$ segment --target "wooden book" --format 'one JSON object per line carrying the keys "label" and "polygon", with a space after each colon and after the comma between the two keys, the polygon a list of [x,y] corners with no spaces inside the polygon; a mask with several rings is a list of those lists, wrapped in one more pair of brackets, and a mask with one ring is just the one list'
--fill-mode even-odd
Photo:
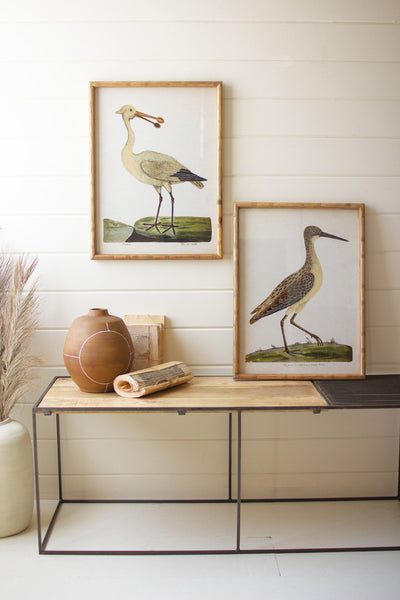
{"label": "wooden book", "polygon": [[125,315],[124,320],[130,334],[134,348],[134,358],[132,366],[132,371],[148,368],[164,363],[164,325],[165,319],[163,315]]}

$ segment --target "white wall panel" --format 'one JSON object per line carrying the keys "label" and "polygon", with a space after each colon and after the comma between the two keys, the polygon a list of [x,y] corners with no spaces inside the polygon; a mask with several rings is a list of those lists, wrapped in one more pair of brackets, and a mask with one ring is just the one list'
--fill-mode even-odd
{"label": "white wall panel", "polygon": [[86,253],[90,247],[90,221],[87,215],[70,216],[66,215],[60,216],[44,215],[38,216],[34,215],[16,216],[4,216],[2,220],[3,236],[8,242],[8,247],[20,252],[31,252],[37,254],[42,252],[69,253]]}
{"label": "white wall panel", "polygon": [[300,2],[293,0],[281,0],[277,3],[273,0],[249,0],[245,3],[228,0],[220,0],[217,4],[212,0],[205,0],[200,4],[193,4],[184,0],[170,0],[167,5],[163,0],[153,0],[152,5],[155,14],[149,15],[148,7],[144,4],[134,4],[129,0],[120,0],[112,5],[106,0],[92,0],[82,3],[78,0],[70,0],[62,10],[50,0],[41,0],[40,5],[34,5],[28,0],[21,0],[17,3],[9,2],[3,9],[4,20],[29,21],[43,20],[50,21],[73,20],[77,21],[148,20],[154,19],[163,20],[216,20],[248,20],[321,21],[325,20],[367,22],[384,22],[399,21],[400,11],[397,3],[392,0],[381,0],[378,5],[374,0],[338,0],[333,3],[317,3],[313,0],[304,0]]}
{"label": "white wall panel", "polygon": [[368,341],[367,348],[367,361],[376,364],[383,363],[387,364],[398,365],[400,344],[400,327],[373,327],[367,330],[367,337]]}
{"label": "white wall panel", "polygon": [[62,293],[48,293],[40,294],[40,302],[43,310],[42,315],[42,326],[49,328],[68,328],[77,315],[85,314],[89,308],[98,307],[106,307],[111,314],[121,315],[128,314],[167,314],[166,328],[199,327],[232,327],[233,313],[232,294],[230,290],[222,291],[218,290],[190,291],[159,291],[158,293],[133,291],[127,292],[104,292],[78,293],[66,295]]}
{"label": "white wall panel", "polygon": [[[61,439],[76,440],[96,439],[113,441],[121,439],[144,440],[148,441],[175,440],[223,440],[228,441],[229,419],[227,414],[220,413],[212,416],[208,413],[189,413],[180,416],[176,411],[167,414],[127,413],[120,414],[110,413],[98,413],[94,416],[85,414],[77,415],[63,415],[61,421]],[[55,419],[39,416],[37,420],[41,440],[53,440],[56,425]],[[19,417],[29,424],[30,418],[30,405],[21,405]]]}
{"label": "white wall panel", "polygon": [[[224,499],[228,498],[228,490],[227,477],[226,473],[220,474],[208,473],[204,475],[194,475],[187,473],[182,475],[170,473],[166,475],[154,474],[105,476],[101,475],[68,475],[63,480],[63,491],[67,499],[104,499]],[[53,498],[58,496],[58,482],[55,475],[44,475],[41,479],[41,492],[44,498]]]}
{"label": "white wall panel", "polygon": [[0,185],[7,187],[7,197],[1,207],[1,215],[17,215],[21,220],[21,215],[40,215],[44,216],[53,215],[87,215],[90,204],[90,186],[88,176],[80,177],[63,177],[51,176],[41,177],[29,176],[7,176],[6,181],[0,177]]}
{"label": "white wall panel", "polygon": [[400,218],[400,214],[382,215],[376,214],[368,217],[366,221],[366,236],[368,239],[367,246],[369,251],[378,252],[400,252],[400,237],[399,232]]}
{"label": "white wall panel", "polygon": [[367,321],[371,327],[391,327],[393,326],[400,327],[400,316],[398,308],[400,304],[400,288],[399,290],[381,291],[375,291],[367,293],[366,302],[366,309]]}
{"label": "white wall panel", "polygon": [[395,473],[386,471],[372,474],[364,473],[323,473],[313,474],[295,473],[291,474],[283,473],[275,473],[271,475],[245,474],[243,478],[243,491],[249,498],[268,498],[272,499],[287,498],[319,498],[364,497],[397,496],[397,489]]}
{"label": "white wall panel", "polygon": [[330,137],[340,137],[344,138],[353,137],[400,137],[400,101],[367,101],[363,100],[313,99],[278,99],[245,98],[238,100],[226,100],[224,114],[225,131],[231,131],[234,138],[253,136],[299,136],[325,138]]}
{"label": "white wall panel", "polygon": [[[143,499],[226,499],[228,495],[227,474],[210,474],[204,475],[144,475],[115,476],[93,475],[69,475],[63,479],[63,490],[66,498],[77,499],[86,498]],[[396,496],[397,490],[394,473],[390,472],[374,473],[373,480],[369,473],[341,473],[297,474],[278,473],[263,475],[245,473],[242,478],[243,497],[265,499],[291,498],[358,497]],[[41,480],[41,491],[44,498],[55,498],[58,492],[58,483],[55,475],[44,475]],[[233,496],[236,492],[236,479],[232,478]]]}
{"label": "white wall panel", "polygon": [[[151,260],[113,261],[91,261],[87,250],[85,254],[51,254],[41,255],[38,269],[40,288],[47,291],[55,291],[66,292],[70,291],[83,292],[101,290],[177,290],[232,289],[232,256],[225,256],[223,260],[208,261],[200,260],[196,262],[183,260],[157,261]],[[87,235],[87,248],[90,246],[88,230]]]}
{"label": "white wall panel", "polygon": [[[271,60],[383,61],[400,59],[400,24],[366,24],[362,27],[353,24],[265,23],[187,22],[184,27],[177,21],[160,22],[155,20],[151,22],[69,23],[34,23],[0,23],[0,53],[15,60],[46,61],[54,62],[59,60],[78,61],[83,56],[90,60],[122,60],[133,57],[137,60],[153,60],[161,57],[165,60],[197,60],[200,55],[203,60],[258,60],[265,55]],[[238,44],[239,38],[251,40],[251,43]],[[22,36],[25,44],[19,43]]]}
{"label": "white wall panel", "polygon": [[365,203],[367,216],[372,212],[396,214],[398,209],[398,193],[400,177],[357,177],[347,176],[339,177],[306,175],[282,176],[267,175],[251,176],[237,176],[233,174],[224,180],[224,201],[226,213],[233,213],[230,203],[244,201],[277,202],[281,201],[300,202],[344,202]]}
{"label": "white wall panel", "polygon": [[94,418],[90,415],[69,415],[62,419],[62,439],[92,439],[109,440],[130,439],[150,442],[154,440],[160,441],[223,440],[227,443],[229,432],[229,424],[228,415],[221,413],[211,416],[207,413],[188,413],[182,416],[176,412],[165,414],[156,413],[151,415],[139,413],[135,414],[97,414]]}
{"label": "white wall panel", "polygon": [[[62,442],[63,464],[63,471],[65,475],[74,474],[122,474],[132,472],[136,474],[154,474],[217,473],[225,473],[227,469],[227,443],[222,441],[158,441],[152,440],[148,442],[125,439],[115,441],[113,451],[109,452],[109,441],[104,440],[70,440]],[[41,464],[41,473],[46,474],[54,473],[56,469],[55,446],[54,441],[40,441],[39,446],[39,452]]]}
{"label": "white wall panel", "polygon": [[[81,137],[88,132],[87,105],[84,98],[64,100],[60,98],[48,99],[32,97],[29,101],[29,138],[48,138],[56,139],[62,137],[70,138]],[[25,120],[27,102],[25,98],[6,99],[2,97],[0,101],[0,111],[8,116],[4,123],[3,138],[20,138],[25,139],[27,135],[26,118]]]}
{"label": "white wall panel", "polygon": [[371,289],[377,289],[396,290],[400,289],[400,269],[398,268],[400,263],[400,253],[392,251],[390,252],[372,252],[367,254],[366,273],[366,280],[367,286]]}
{"label": "white wall panel", "polygon": [[397,437],[400,421],[400,416],[396,409],[384,411],[372,410],[346,410],[344,419],[342,411],[323,411],[318,414],[314,414],[310,411],[295,411],[287,413],[254,413],[250,412],[243,415],[242,420],[242,428],[243,438],[247,440],[268,439],[284,439],[288,440],[299,439],[325,440],[329,438],[335,438],[338,443],[345,439],[377,437]]}
{"label": "white wall panel", "polygon": [[247,175],[259,175],[265,173],[269,175],[343,175],[348,174],[354,176],[398,176],[400,163],[400,141],[389,139],[350,139],[285,138],[250,137],[241,139],[235,144],[227,143],[225,147],[224,166],[226,174]]}
{"label": "white wall panel", "polygon": [[50,62],[46,60],[33,62],[28,59],[0,63],[0,77],[9,84],[2,89],[2,98],[54,99],[79,98],[88,102],[88,81],[161,80],[222,80],[224,84],[224,98],[296,98],[300,100],[314,98],[370,100],[398,100],[400,96],[400,66],[399,62],[367,62],[351,61],[327,62],[318,59],[311,62],[292,59],[277,61],[263,55],[254,61],[206,60],[200,54],[196,60],[188,60],[183,56],[175,60],[139,60],[130,54],[122,60],[114,61],[83,58],[79,62],[67,61]]}
{"label": "white wall panel", "polygon": [[30,138],[20,139],[8,138],[0,140],[0,158],[7,176],[52,177],[77,176],[88,175],[90,162],[89,139],[84,133],[82,138],[73,138],[66,140],[61,131],[57,138]]}
{"label": "white wall panel", "polygon": [[[390,438],[370,438],[342,439],[339,444],[337,440],[281,440],[277,441],[257,440],[244,442],[242,453],[243,468],[246,473],[284,472],[317,473],[372,471],[390,470],[395,473],[398,465],[397,456],[398,441],[396,437]],[[369,463],[365,460],[368,455]]]}
{"label": "white wall panel", "polygon": [[[33,346],[45,357],[36,386],[13,410],[31,429],[30,406],[53,375],[66,374],[62,359],[63,340],[73,319],[100,304],[115,314],[136,313],[166,314],[166,359],[184,359],[196,374],[231,374],[232,364],[232,204],[237,201],[362,202],[366,205],[367,372],[400,372],[400,249],[399,245],[400,145],[400,7],[391,0],[320,2],[313,0],[190,2],[157,0],[147,5],[127,1],[73,0],[62,6],[49,0],[10,2],[4,1],[0,17],[0,78],[3,86],[0,101],[0,244],[15,252],[28,251],[39,254],[38,272],[43,315]],[[90,261],[90,188],[89,81],[116,80],[223,80],[223,167],[224,259],[211,261]],[[63,421],[63,444],[68,474],[63,485],[71,496],[129,497],[133,490],[137,497],[220,497],[226,494],[227,415],[143,415],[130,419],[102,414],[97,420],[75,417]],[[394,411],[256,414],[244,416],[244,489],[254,497],[395,494],[397,483],[397,436],[400,415]],[[43,495],[55,496],[54,430],[50,419],[39,426],[47,475],[43,479]],[[103,468],[115,475],[100,476]]]}

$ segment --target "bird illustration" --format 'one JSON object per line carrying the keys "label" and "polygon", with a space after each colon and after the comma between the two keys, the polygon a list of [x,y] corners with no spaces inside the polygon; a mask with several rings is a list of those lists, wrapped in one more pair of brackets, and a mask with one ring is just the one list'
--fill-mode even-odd
{"label": "bird illustration", "polygon": [[203,188],[206,179],[192,172],[174,158],[168,155],[149,150],[134,154],[133,149],[135,138],[130,122],[133,118],[138,117],[151,123],[158,129],[165,120],[160,117],[156,117],[140,112],[131,105],[123,105],[115,114],[121,114],[127,130],[128,138],[126,143],[122,150],[122,161],[125,167],[138,181],[154,187],[158,194],[158,208],[154,222],[146,224],[148,230],[154,228],[160,233],[159,213],[163,199],[162,194],[162,187],[168,191],[171,201],[171,217],[170,226],[163,225],[164,233],[170,230],[175,236],[175,230],[178,226],[174,224],[174,205],[175,201],[172,191],[172,185],[184,182],[190,182],[198,188]]}
{"label": "bird illustration", "polygon": [[322,345],[322,341],[320,337],[299,325],[294,319],[321,287],[323,278],[322,269],[314,248],[314,242],[321,237],[331,238],[347,242],[349,240],[324,232],[318,226],[309,225],[304,230],[304,239],[306,254],[304,265],[299,270],[285,278],[271,293],[268,297],[251,312],[250,325],[264,317],[285,309],[287,309],[285,314],[280,323],[283,340],[286,353],[290,354],[294,352],[289,350],[285,336],[284,323],[289,314],[293,314],[290,320],[290,323],[315,339],[318,345]]}

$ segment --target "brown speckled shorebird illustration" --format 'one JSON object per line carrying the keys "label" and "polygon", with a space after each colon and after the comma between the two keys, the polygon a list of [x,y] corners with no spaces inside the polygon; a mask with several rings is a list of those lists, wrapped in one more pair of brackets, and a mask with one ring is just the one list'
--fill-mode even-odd
{"label": "brown speckled shorebird illustration", "polygon": [[285,350],[289,354],[294,353],[288,348],[285,336],[284,323],[289,314],[293,314],[290,320],[290,323],[315,339],[318,345],[322,344],[321,338],[315,334],[307,330],[294,321],[294,319],[321,287],[323,278],[322,269],[314,248],[314,242],[321,237],[331,238],[347,242],[349,240],[324,232],[318,226],[309,225],[304,230],[304,239],[306,254],[305,263],[299,270],[285,278],[271,293],[268,297],[251,312],[250,325],[264,317],[272,314],[281,310],[287,309],[285,314],[280,323]]}

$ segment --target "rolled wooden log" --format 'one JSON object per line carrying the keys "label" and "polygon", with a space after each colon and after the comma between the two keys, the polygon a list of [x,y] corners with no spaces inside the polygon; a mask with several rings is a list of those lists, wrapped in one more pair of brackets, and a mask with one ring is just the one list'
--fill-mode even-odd
{"label": "rolled wooden log", "polygon": [[164,363],[156,366],[121,375],[115,378],[113,383],[115,392],[122,397],[132,398],[136,398],[156,392],[188,382],[193,378],[193,374],[187,366],[182,362],[175,361]]}

